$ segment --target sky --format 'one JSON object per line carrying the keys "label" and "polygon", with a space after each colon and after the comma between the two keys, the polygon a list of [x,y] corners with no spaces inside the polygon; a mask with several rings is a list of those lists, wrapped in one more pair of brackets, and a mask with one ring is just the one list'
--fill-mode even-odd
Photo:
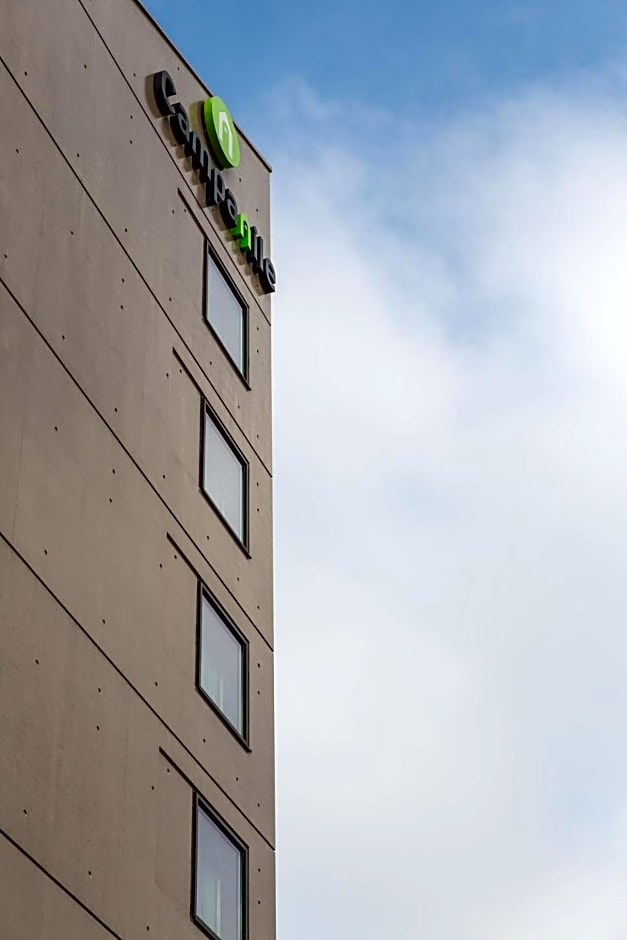
{"label": "sky", "polygon": [[585,940],[627,939],[627,485],[627,15],[615,2],[469,3],[286,4],[220,9],[195,0],[151,0],[149,8],[213,90],[221,96],[273,164],[273,256],[279,279],[273,307],[275,497],[278,868],[278,940]]}
{"label": "sky", "polygon": [[[444,118],[482,98],[496,96],[547,79],[557,83],[575,74],[613,65],[620,68],[627,51],[627,21],[622,0],[445,0],[432,4],[419,0],[389,0],[384,4],[373,0],[295,3],[288,0],[268,0],[255,8],[239,5],[217,7],[202,0],[146,0],[148,8],[214,92],[226,99],[237,121],[249,128],[260,108],[272,108],[272,93],[291,82],[305,82],[320,98],[384,107],[398,116],[422,114]],[[265,148],[263,122],[259,122],[254,138]]]}

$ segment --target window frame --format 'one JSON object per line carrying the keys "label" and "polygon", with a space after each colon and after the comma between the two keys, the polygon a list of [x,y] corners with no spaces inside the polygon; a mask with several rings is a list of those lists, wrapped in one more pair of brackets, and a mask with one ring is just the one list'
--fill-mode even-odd
{"label": "window frame", "polygon": [[[249,694],[250,682],[249,665],[250,661],[248,640],[237,627],[203,582],[198,578],[197,601],[196,647],[196,689],[218,717],[246,750],[251,751],[249,740],[250,716],[250,699]],[[202,616],[203,600],[207,601],[214,609],[222,621],[225,627],[234,637],[239,644],[242,651],[242,666],[241,679],[243,732],[235,726],[202,686],[201,681],[202,651]]]}
{"label": "window frame", "polygon": [[199,814],[201,809],[229,841],[240,851],[242,860],[240,884],[241,900],[241,937],[237,940],[248,940],[249,920],[249,900],[248,896],[249,880],[249,852],[248,847],[232,828],[222,819],[208,802],[197,791],[193,791],[192,798],[192,841],[191,864],[191,903],[190,912],[193,923],[212,940],[223,940],[196,914],[197,888],[197,864],[198,824]]}
{"label": "window frame", "polygon": [[[251,387],[249,383],[249,325],[250,313],[249,306],[229,275],[224,265],[219,259],[208,238],[205,238],[205,248],[203,266],[202,318],[205,325],[209,330],[216,342],[248,391]],[[207,314],[208,308],[208,286],[209,258],[214,263],[230,291],[241,305],[243,313],[243,348],[242,352],[243,368],[239,367],[212,324]]]}
{"label": "window frame", "polygon": [[[200,420],[201,429],[200,442],[200,490],[226,529],[249,559],[250,558],[249,545],[249,485],[250,471],[249,462],[237,446],[212,407],[207,400],[201,396]],[[235,530],[207,491],[205,483],[206,420],[206,415],[210,418],[228,446],[242,466],[242,498],[243,532],[242,536]]]}

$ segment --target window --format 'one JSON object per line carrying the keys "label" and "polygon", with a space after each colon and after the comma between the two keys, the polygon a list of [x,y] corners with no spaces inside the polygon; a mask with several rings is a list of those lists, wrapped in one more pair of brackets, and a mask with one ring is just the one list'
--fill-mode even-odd
{"label": "window", "polygon": [[205,405],[204,417],[203,489],[212,503],[243,545],[246,541],[246,499],[247,465],[231,443],[206,406]]}
{"label": "window", "polygon": [[195,866],[193,907],[194,918],[211,936],[224,940],[244,940],[245,853],[243,847],[237,844],[213,818],[202,804],[196,801]]}
{"label": "window", "polygon": [[247,315],[247,308],[231,286],[207,247],[206,260],[205,315],[207,322],[242,376],[246,377],[247,361],[246,351]]}
{"label": "window", "polygon": [[213,704],[243,739],[246,733],[246,649],[244,641],[237,636],[234,630],[207,595],[201,588],[200,596],[198,683],[200,690]]}

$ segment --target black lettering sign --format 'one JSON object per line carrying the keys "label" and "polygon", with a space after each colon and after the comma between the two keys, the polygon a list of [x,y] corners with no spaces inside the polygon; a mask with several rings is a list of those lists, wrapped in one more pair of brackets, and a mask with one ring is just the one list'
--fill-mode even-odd
{"label": "black lettering sign", "polygon": [[[191,128],[189,115],[180,103],[170,101],[177,93],[173,79],[165,69],[153,75],[153,91],[156,105],[161,115],[168,118],[174,137],[178,144],[184,147],[186,155],[191,158],[192,167],[199,175],[200,182],[206,184],[206,200],[209,207],[218,206],[224,223],[231,232],[237,231],[238,221],[238,207],[236,199],[231,190],[227,188],[223,174],[215,167],[210,167],[209,151],[202,142],[198,133]],[[253,270],[258,275],[261,286],[265,293],[273,293],[276,288],[276,272],[270,259],[263,257],[264,243],[256,228],[252,226],[249,233],[251,238],[239,236],[240,246]]]}
{"label": "black lettering sign", "polygon": [[207,202],[208,206],[215,206],[220,204],[224,200],[226,193],[226,185],[222,173],[213,167],[207,182]]}
{"label": "black lettering sign", "polygon": [[188,141],[190,128],[189,123],[189,118],[184,108],[180,107],[170,119],[171,127],[175,138],[180,145],[187,145]]}
{"label": "black lettering sign", "polygon": [[263,269],[260,275],[260,279],[262,287],[265,293],[271,293],[275,291],[276,287],[276,273],[273,264],[269,258],[265,258],[263,264]]}
{"label": "black lettering sign", "polygon": [[168,99],[177,94],[173,80],[167,71],[164,70],[156,73],[153,78],[153,90],[156,103],[161,115],[166,116],[172,116],[175,112],[175,108]]}
{"label": "black lettering sign", "polygon": [[192,166],[199,174],[200,183],[205,183],[208,178],[210,170],[209,161],[209,154],[207,149],[203,144],[199,136],[196,131],[190,131],[185,147],[186,154],[191,157]]}
{"label": "black lettering sign", "polygon": [[224,200],[220,203],[220,211],[224,222],[229,229],[233,229],[237,223],[238,210],[237,203],[233,194],[230,189],[226,189]]}

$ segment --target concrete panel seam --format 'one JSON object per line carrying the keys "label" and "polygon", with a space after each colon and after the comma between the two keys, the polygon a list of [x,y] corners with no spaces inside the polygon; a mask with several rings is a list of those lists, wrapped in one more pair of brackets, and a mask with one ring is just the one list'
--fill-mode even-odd
{"label": "concrete panel seam", "polygon": [[[201,790],[188,775],[176,762],[166,750],[160,746],[159,752],[181,778],[189,787],[193,793],[200,797],[216,814],[221,819],[223,818],[212,802]],[[234,833],[240,841],[243,841],[247,848],[250,848],[239,833],[235,832]],[[226,824],[226,819],[222,821]]]}
{"label": "concrete panel seam", "polygon": [[[21,426],[20,451],[18,462],[18,479],[17,492],[19,495],[19,482],[21,475],[22,462],[24,445],[24,435],[25,413],[22,415]],[[14,537],[15,533],[15,527],[17,518],[18,498],[16,498],[13,513],[13,518],[11,524],[11,537]],[[2,282],[4,287],[4,282]]]}
{"label": "concrete panel seam", "polygon": [[[203,389],[201,383],[194,375],[189,366],[185,361],[177,348],[173,345],[172,350],[174,357],[183,370],[202,399],[208,402],[209,398]],[[272,472],[260,455],[253,449],[253,451],[257,457],[260,464],[267,473],[269,478],[272,479]],[[218,394],[213,383],[209,382],[210,387]],[[201,372],[203,378],[206,378],[205,372]],[[251,557],[249,553],[247,552],[248,556]],[[247,442],[249,438],[245,438]]]}
{"label": "concrete panel seam", "polygon": [[[115,65],[138,105],[144,114],[157,137],[164,148],[186,187],[189,191],[194,202],[199,203],[196,196],[182,171],[180,162],[175,159],[174,155],[158,131],[142,101],[137,95],[109,46],[81,0],[77,0],[110,57]],[[263,316],[270,326],[270,319],[263,309],[254,293],[249,289],[242,274],[238,271],[238,276],[250,294]],[[204,216],[217,236],[222,235],[212,221],[210,217]]]}
{"label": "concrete panel seam", "polygon": [[0,826],[0,835],[35,866],[47,878],[60,890],[83,910],[108,933],[117,940],[123,940],[123,938],[116,932],[50,872],[2,828]]}
{"label": "concrete panel seam", "polygon": [[164,498],[125,445],[85,391],[64,362],[48,341],[32,318],[6,283],[0,276],[0,283],[26,318],[28,322],[49,351],[57,361],[93,411],[108,430],[119,446],[172,518],[178,527],[186,536],[227,591],[242,612],[254,627],[254,621],[248,612],[212,564],[196,541],[177,517]]}
{"label": "concrete panel seam", "polygon": [[[201,574],[185,552],[180,546],[170,532],[166,532],[166,537],[169,542],[180,555],[182,559],[187,565],[190,570],[195,577],[206,586],[205,580]],[[250,617],[247,618],[258,635],[267,647],[270,652],[274,654],[274,649],[268,640]]]}
{"label": "concrete panel seam", "polygon": [[275,852],[275,847],[273,843],[250,818],[172,728],[128,678],[122,670],[96,641],[89,632],[72,613],[10,540],[5,533],[0,530],[0,538],[29,571],[54,601],[65,613],[80,631],[120,677],[127,686],[145,706],[169,734],[207,777],[212,780],[216,787],[227,799],[235,809],[249,824],[270,848]]}
{"label": "concrete panel seam", "polygon": [[[187,180],[183,177],[192,198],[185,194],[179,185],[177,188],[178,194],[205,239],[209,240],[205,225],[213,233],[219,236],[220,232],[215,227],[210,217],[203,212],[198,200],[195,196],[191,187],[187,184]],[[236,266],[235,270],[241,283],[245,284],[246,290],[246,295],[251,297],[271,330],[272,323],[263,309],[260,305],[256,297],[246,284],[247,283]]]}
{"label": "concrete panel seam", "polygon": [[52,133],[22,88],[19,82],[7,65],[4,59],[0,54],[0,62],[50,139],[116,242],[170,325],[178,338],[189,354],[209,384],[220,398],[225,409],[235,423],[257,457],[263,463],[262,459],[246,432],[241,426],[236,416],[222,398],[218,389],[214,386],[202,365],[193,352],[146,279],[134,260],[118,237],[114,229],[81,179],[76,172]]}
{"label": "concrete panel seam", "polygon": [[[181,52],[140,0],[132,0],[151,23],[164,40],[198,82],[205,90],[208,94],[212,94],[205,82]],[[256,145],[250,139],[246,133],[237,122],[234,122],[239,134],[243,137],[260,160],[270,173],[272,172],[272,166]],[[80,5],[84,7],[81,0],[79,0]],[[90,20],[91,18],[85,9]]]}
{"label": "concrete panel seam", "polygon": [[[202,387],[198,379],[193,374],[189,366],[184,360],[181,353],[173,345],[172,350],[174,357],[181,367],[200,396],[206,401],[208,401],[208,397]],[[253,451],[257,457],[261,465],[266,471],[269,477],[272,478],[272,473],[261,456],[253,449]],[[209,382],[210,387],[219,395],[213,383]],[[203,378],[206,378],[206,373],[202,372]],[[247,554],[251,557],[248,551]],[[248,438],[244,438],[246,439],[248,443]]]}
{"label": "concrete panel seam", "polygon": [[[166,33],[140,0],[133,0],[143,13],[147,17],[177,56],[208,94],[213,95],[203,79]],[[238,122],[234,122],[239,134],[243,137],[256,155],[267,169],[269,173],[273,172],[272,165],[260,150],[258,146],[253,142]],[[82,0],[79,0],[82,6]]]}

